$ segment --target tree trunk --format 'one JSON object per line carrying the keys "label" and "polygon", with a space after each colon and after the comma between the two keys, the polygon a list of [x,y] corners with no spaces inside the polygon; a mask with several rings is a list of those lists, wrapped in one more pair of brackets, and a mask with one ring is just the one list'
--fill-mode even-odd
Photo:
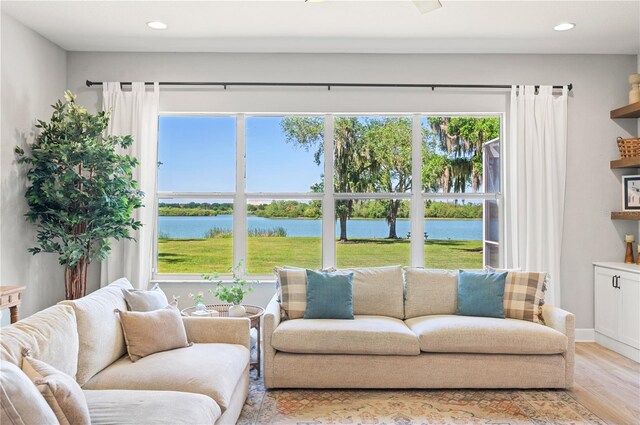
{"label": "tree trunk", "polygon": [[80,298],[86,295],[86,284],[87,280],[88,264],[85,257],[82,257],[74,267],[67,266],[65,269],[65,299],[72,300]]}
{"label": "tree trunk", "polygon": [[397,232],[396,233],[397,214],[399,207],[400,201],[396,200],[391,200],[389,203],[389,213],[387,219],[389,226],[389,234],[388,239],[398,239]]}
{"label": "tree trunk", "polygon": [[340,232],[340,241],[343,242],[347,241],[347,215],[346,213],[344,214],[339,214]]}

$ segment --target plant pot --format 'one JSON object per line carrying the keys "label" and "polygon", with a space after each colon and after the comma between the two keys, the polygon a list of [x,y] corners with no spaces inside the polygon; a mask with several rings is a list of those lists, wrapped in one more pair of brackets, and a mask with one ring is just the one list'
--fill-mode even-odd
{"label": "plant pot", "polygon": [[201,314],[205,312],[206,310],[206,305],[203,303],[197,303],[195,307],[195,310],[196,312]]}
{"label": "plant pot", "polygon": [[245,317],[246,315],[246,311],[245,307],[239,304],[235,304],[231,306],[230,305],[228,312],[229,317]]}

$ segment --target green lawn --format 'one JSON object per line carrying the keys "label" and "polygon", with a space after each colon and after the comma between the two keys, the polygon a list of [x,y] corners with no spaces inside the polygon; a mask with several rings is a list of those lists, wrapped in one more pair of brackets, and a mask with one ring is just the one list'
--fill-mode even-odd
{"label": "green lawn", "polygon": [[[210,238],[208,239],[163,239],[159,241],[159,257],[158,264],[160,273],[196,273],[225,272],[232,263],[232,238]],[[275,266],[288,265],[306,268],[319,268],[321,264],[321,238],[305,237],[249,237],[248,242],[248,272],[258,274],[270,274]],[[399,264],[410,265],[410,242],[406,239],[395,240],[381,239],[355,239],[348,242],[337,244],[337,267],[377,266]],[[425,246],[425,266],[429,268],[465,269],[482,268],[482,241],[428,240]]]}

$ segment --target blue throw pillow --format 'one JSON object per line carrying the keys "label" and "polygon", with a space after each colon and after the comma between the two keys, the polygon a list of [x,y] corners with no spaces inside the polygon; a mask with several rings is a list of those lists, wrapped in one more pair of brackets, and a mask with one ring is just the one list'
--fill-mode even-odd
{"label": "blue throw pillow", "polygon": [[304,319],[354,319],[352,301],[352,287],[353,273],[345,274],[322,273],[310,270],[306,270],[307,280],[307,304]]}
{"label": "blue throw pillow", "polygon": [[507,272],[473,272],[460,270],[458,280],[457,311],[457,315],[504,318],[504,294]]}

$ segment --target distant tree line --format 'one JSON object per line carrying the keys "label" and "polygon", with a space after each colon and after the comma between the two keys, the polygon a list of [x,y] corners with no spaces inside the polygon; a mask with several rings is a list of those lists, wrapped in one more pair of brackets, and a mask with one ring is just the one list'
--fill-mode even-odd
{"label": "distant tree line", "polygon": [[[263,204],[248,204],[248,214],[255,216],[267,218],[289,218],[293,219],[300,218],[319,219],[322,215],[321,202],[317,201],[303,202],[292,200],[281,200]],[[482,218],[482,205],[475,203],[427,201],[424,210],[425,218],[475,219]],[[169,204],[161,203],[159,207],[160,216],[214,216],[218,214],[232,214],[233,204],[200,204],[196,203],[182,204]],[[388,212],[388,200],[368,200],[354,203],[350,218],[373,219],[386,219]],[[397,212],[397,219],[409,219],[409,201],[400,201]]]}

